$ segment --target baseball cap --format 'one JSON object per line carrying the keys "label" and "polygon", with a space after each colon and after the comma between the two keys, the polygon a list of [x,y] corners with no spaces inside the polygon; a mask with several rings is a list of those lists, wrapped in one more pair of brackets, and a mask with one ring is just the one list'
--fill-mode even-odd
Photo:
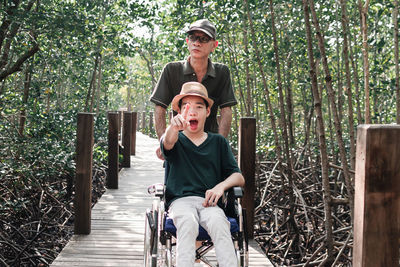
{"label": "baseball cap", "polygon": [[210,37],[215,40],[216,38],[216,29],[215,27],[209,20],[205,19],[201,19],[192,23],[187,31],[187,33],[190,33],[194,31],[201,31],[208,35]]}

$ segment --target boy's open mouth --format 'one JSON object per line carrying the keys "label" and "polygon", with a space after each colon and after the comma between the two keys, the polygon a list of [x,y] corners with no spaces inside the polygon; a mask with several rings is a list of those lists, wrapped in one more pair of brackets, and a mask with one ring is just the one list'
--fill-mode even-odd
{"label": "boy's open mouth", "polygon": [[194,130],[197,128],[198,124],[198,120],[194,119],[190,120],[189,119],[190,127],[193,131]]}

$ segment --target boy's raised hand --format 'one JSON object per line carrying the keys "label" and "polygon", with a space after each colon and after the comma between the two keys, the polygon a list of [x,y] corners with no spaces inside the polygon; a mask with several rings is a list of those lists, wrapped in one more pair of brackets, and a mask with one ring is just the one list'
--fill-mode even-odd
{"label": "boy's raised hand", "polygon": [[171,121],[171,125],[175,130],[180,131],[186,129],[190,124],[188,120],[187,122],[187,117],[190,105],[188,102],[184,107],[183,112],[176,115]]}

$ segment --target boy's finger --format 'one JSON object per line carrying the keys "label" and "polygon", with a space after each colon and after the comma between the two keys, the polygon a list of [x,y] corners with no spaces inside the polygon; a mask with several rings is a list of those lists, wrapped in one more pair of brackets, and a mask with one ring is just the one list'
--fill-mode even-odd
{"label": "boy's finger", "polygon": [[184,110],[182,115],[185,120],[186,120],[190,104],[188,102],[185,106]]}
{"label": "boy's finger", "polygon": [[204,203],[203,201],[203,206],[206,207],[210,204],[208,203],[210,198],[210,196],[209,191],[206,191],[205,198]]}

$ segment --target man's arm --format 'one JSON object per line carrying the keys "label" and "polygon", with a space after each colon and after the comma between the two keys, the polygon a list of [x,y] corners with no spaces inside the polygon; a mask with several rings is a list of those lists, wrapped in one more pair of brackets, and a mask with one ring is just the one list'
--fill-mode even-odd
{"label": "man's arm", "polygon": [[219,125],[219,134],[220,134],[226,138],[228,137],[231,126],[232,118],[232,111],[231,107],[222,107],[220,111],[221,119]]}
{"label": "man's arm", "polygon": [[235,186],[239,186],[243,187],[245,183],[245,182],[244,178],[242,174],[238,172],[234,172],[236,173],[231,174],[228,178],[218,184],[213,188],[209,190],[206,191],[205,198],[203,205],[204,207],[215,206],[216,206],[218,201],[224,193],[224,192],[230,188]]}
{"label": "man's arm", "polygon": [[155,125],[156,133],[158,137],[159,140],[164,133],[166,129],[166,109],[163,107],[159,105],[156,105],[155,108]]}

